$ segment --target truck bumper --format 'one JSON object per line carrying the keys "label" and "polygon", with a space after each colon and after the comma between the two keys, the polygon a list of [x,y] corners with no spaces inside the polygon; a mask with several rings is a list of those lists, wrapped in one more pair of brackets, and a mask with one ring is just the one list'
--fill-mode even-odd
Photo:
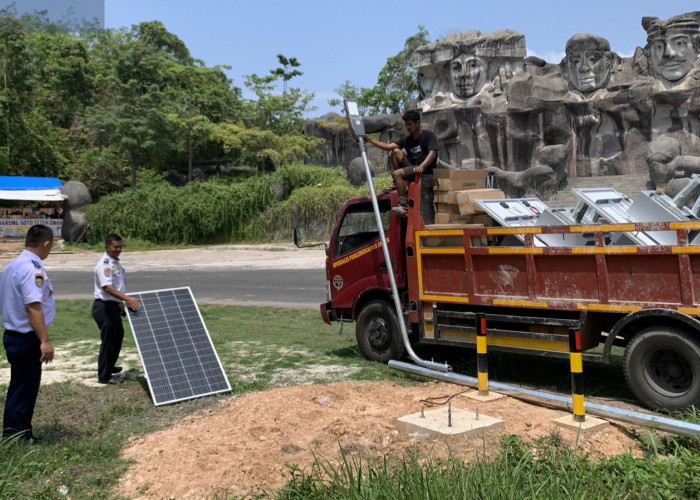
{"label": "truck bumper", "polygon": [[335,315],[332,309],[332,306],[330,302],[320,304],[320,311],[322,318],[324,322],[330,325],[333,320],[335,320]]}

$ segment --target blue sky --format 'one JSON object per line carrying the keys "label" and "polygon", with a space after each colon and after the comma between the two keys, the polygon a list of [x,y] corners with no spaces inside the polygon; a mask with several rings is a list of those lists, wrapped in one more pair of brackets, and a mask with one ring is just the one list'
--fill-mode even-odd
{"label": "blue sky", "polygon": [[[315,92],[317,109],[310,116],[318,116],[330,110],[326,100],[336,96],[334,90],[347,79],[359,86],[372,87],[387,59],[400,51],[407,37],[416,33],[418,25],[426,26],[432,42],[452,32],[476,29],[484,33],[502,29],[512,29],[524,34],[528,51],[551,62],[558,62],[562,57],[566,40],[575,33],[591,32],[609,39],[612,49],[624,57],[632,55],[636,47],[644,45],[646,35],[641,25],[642,16],[654,16],[664,19],[675,15],[700,9],[698,0],[651,1],[585,0],[577,2],[561,1],[406,0],[384,1],[355,0],[340,2],[326,0],[72,0],[76,2],[104,1],[105,26],[109,28],[127,27],[143,21],[158,20],[185,42],[193,56],[204,61],[207,66],[219,64],[232,66],[227,72],[235,85],[245,89],[243,75],[254,73],[262,75],[277,66],[276,53],[298,58],[304,75],[291,80],[292,86]],[[67,0],[24,0],[24,2],[63,3]]]}

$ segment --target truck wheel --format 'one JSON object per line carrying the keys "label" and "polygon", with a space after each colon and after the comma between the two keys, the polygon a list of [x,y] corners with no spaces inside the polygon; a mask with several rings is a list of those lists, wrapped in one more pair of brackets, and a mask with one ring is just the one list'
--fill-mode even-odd
{"label": "truck wheel", "polygon": [[402,357],[405,349],[398,319],[392,307],[384,301],[373,301],[364,306],[357,318],[356,331],[357,342],[361,352],[367,359],[382,362],[387,362],[392,359],[397,360]]}
{"label": "truck wheel", "polygon": [[689,333],[672,327],[652,327],[640,331],[627,345],[623,360],[624,375],[629,387],[641,402],[654,409],[682,410],[692,405],[700,403],[700,341]]}

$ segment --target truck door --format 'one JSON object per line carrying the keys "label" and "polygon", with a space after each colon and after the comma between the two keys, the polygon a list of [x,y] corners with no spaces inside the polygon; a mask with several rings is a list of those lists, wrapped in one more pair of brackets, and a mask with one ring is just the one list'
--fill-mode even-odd
{"label": "truck door", "polygon": [[[370,200],[364,200],[347,205],[334,231],[329,253],[330,257],[327,270],[330,283],[331,295],[334,308],[351,308],[355,299],[367,289],[372,288],[391,289],[390,282],[372,205]],[[397,286],[402,287],[405,281],[402,247],[401,225],[397,217],[391,214],[391,197],[378,200],[385,236],[391,257]]]}

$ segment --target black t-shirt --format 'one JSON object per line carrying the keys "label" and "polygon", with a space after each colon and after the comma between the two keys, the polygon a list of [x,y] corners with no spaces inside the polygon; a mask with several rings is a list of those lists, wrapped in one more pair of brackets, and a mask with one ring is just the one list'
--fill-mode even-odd
{"label": "black t-shirt", "polygon": [[438,142],[434,133],[429,130],[421,130],[419,137],[416,140],[412,135],[408,135],[400,139],[395,143],[401,148],[405,150],[407,154],[407,158],[412,165],[418,166],[423,162],[431,150],[435,150],[436,154],[432,163],[426,167],[424,174],[431,174],[437,163]]}

